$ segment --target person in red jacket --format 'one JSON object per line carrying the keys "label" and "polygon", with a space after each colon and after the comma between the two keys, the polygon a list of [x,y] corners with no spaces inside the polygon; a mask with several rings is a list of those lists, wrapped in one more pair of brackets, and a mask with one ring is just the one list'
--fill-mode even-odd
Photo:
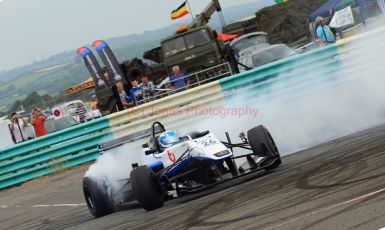
{"label": "person in red jacket", "polygon": [[31,115],[31,124],[33,125],[35,132],[35,136],[36,138],[47,134],[46,128],[44,123],[47,118],[47,117],[43,112],[42,114],[41,109],[35,108],[37,109],[33,109]]}

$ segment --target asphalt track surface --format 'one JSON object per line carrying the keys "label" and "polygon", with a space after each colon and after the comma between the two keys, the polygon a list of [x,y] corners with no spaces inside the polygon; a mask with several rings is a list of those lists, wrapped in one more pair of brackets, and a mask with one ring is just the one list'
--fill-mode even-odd
{"label": "asphalt track surface", "polygon": [[81,184],[81,180],[88,165],[9,189],[0,192],[0,229],[165,229],[328,229],[332,230],[343,229],[379,229],[385,227],[385,124],[328,142],[283,158],[283,165],[273,172],[263,172],[217,186],[214,190],[168,202],[160,209],[148,213],[139,207],[125,207],[120,211],[106,217],[95,219],[90,215],[83,199]]}

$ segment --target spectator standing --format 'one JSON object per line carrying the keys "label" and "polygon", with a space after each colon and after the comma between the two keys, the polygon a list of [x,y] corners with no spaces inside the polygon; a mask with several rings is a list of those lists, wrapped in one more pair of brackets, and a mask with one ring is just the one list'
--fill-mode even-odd
{"label": "spectator standing", "polygon": [[43,112],[42,114],[41,109],[37,108],[36,108],[32,110],[31,117],[31,124],[33,125],[35,132],[35,137],[38,137],[43,136],[47,134],[47,131],[45,127],[45,121],[47,118],[47,117]]}
{"label": "spectator standing", "polygon": [[319,40],[320,47],[321,46],[323,46],[335,43],[336,39],[336,38],[331,29],[327,24],[326,26],[326,19],[325,19],[322,17],[318,16],[315,21],[316,25],[316,35]]}
{"label": "spectator standing", "polygon": [[136,105],[142,101],[143,96],[141,87],[139,85],[137,80],[135,79],[134,78],[131,82],[132,88],[130,90],[130,95],[129,99],[130,101],[130,105],[132,106]]}
{"label": "spectator standing", "polygon": [[100,117],[103,115],[99,112],[101,111],[98,109],[98,100],[97,100],[95,95],[92,96],[91,105],[91,115],[92,119],[95,119]]}
{"label": "spectator standing", "polygon": [[95,119],[101,117],[101,116],[100,109],[99,111],[97,104],[98,106],[98,103],[95,95],[92,96],[91,105],[91,113],[92,119]]}
{"label": "spectator standing", "polygon": [[170,88],[179,92],[184,90],[187,89],[190,83],[189,79],[182,73],[181,74],[179,66],[174,66],[172,69],[173,73],[174,74],[170,76]]}
{"label": "spectator standing", "polygon": [[151,101],[153,96],[154,96],[154,88],[155,90],[154,83],[151,81],[149,81],[148,76],[143,74],[142,76],[141,74],[141,84],[138,86],[141,88],[142,92],[143,101],[146,102],[147,102]]}
{"label": "spectator standing", "polygon": [[28,140],[28,135],[27,137],[26,129],[28,126],[27,122],[19,115],[21,114],[13,113],[11,115],[11,123],[10,127],[15,139],[15,142],[18,143]]}
{"label": "spectator standing", "polygon": [[91,100],[90,105],[91,110],[95,110],[99,108],[97,108],[98,103],[95,95],[93,95]]}
{"label": "spectator standing", "polygon": [[78,119],[79,123],[84,123],[87,119],[87,112],[82,103],[77,103],[77,107],[75,111],[76,114]]}
{"label": "spectator standing", "polygon": [[117,86],[117,90],[119,94],[119,96],[124,108],[128,108],[129,107],[129,103],[128,103],[126,91],[124,89],[122,82],[119,82],[115,85]]}

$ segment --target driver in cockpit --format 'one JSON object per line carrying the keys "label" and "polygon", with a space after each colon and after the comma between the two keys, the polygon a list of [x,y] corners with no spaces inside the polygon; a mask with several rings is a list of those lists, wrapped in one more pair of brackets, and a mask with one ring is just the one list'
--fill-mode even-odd
{"label": "driver in cockpit", "polygon": [[158,143],[159,145],[163,150],[172,146],[176,144],[180,143],[180,139],[178,133],[174,131],[169,130],[164,132],[158,137]]}

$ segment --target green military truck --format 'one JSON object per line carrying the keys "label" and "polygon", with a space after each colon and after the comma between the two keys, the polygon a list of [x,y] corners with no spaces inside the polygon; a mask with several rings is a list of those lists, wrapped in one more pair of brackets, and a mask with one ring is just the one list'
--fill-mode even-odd
{"label": "green military truck", "polygon": [[[166,38],[161,41],[161,46],[146,52],[142,57],[156,62],[158,71],[154,71],[148,70],[155,75],[162,69],[158,67],[163,65],[163,71],[168,75],[172,74],[172,66],[179,66],[182,71],[185,75],[190,75],[193,81],[205,81],[209,79],[222,77],[230,75],[237,71],[237,66],[234,62],[232,53],[225,45],[224,41],[219,39],[217,33],[210,28],[207,24],[214,12],[221,13],[221,7],[218,0],[212,0],[209,4],[189,25],[179,27],[173,36]],[[223,19],[222,15],[219,16]]]}
{"label": "green military truck", "polygon": [[163,62],[169,73],[173,66],[177,65],[187,74],[189,74],[207,69],[211,67],[223,64],[227,62],[224,42],[218,39],[215,33],[207,26],[204,26],[187,30],[162,41],[161,45],[163,53]]}

